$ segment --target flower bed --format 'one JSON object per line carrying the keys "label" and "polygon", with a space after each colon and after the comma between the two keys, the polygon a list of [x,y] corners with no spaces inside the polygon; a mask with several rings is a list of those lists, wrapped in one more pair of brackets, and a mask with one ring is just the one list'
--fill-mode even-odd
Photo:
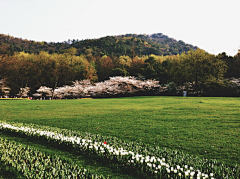
{"label": "flower bed", "polygon": [[27,178],[84,178],[103,179],[103,176],[99,176],[92,174],[87,170],[83,168],[79,168],[76,164],[65,161],[56,156],[50,156],[40,151],[33,148],[27,147],[17,143],[8,141],[0,138],[0,146],[1,160],[7,164],[15,168],[20,172]]}
{"label": "flower bed", "polygon": [[79,150],[91,153],[94,153],[110,160],[116,160],[127,166],[132,166],[148,174],[158,178],[230,178],[239,178],[240,170],[239,166],[231,167],[227,166],[224,164],[220,163],[216,160],[201,159],[201,158],[192,156],[176,150],[171,150],[164,148],[154,147],[147,145],[134,142],[126,142],[113,137],[106,137],[88,133],[84,133],[62,129],[44,126],[39,126],[31,124],[24,124],[16,123],[14,124],[0,123],[0,129],[17,132],[27,135],[41,137],[60,143],[71,145]]}

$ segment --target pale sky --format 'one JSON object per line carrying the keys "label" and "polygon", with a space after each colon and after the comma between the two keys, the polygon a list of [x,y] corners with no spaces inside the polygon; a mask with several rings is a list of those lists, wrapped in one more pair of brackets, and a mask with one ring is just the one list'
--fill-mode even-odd
{"label": "pale sky", "polygon": [[52,42],[61,42],[74,39],[90,39],[104,37],[110,35],[120,35],[129,33],[140,34],[162,33],[177,40],[181,40],[187,43],[198,47],[210,53],[215,54],[225,52],[229,55],[234,56],[240,48],[240,13],[239,9],[240,5],[240,0],[144,0],[50,0],[0,0],[0,34],[5,34],[30,40]]}

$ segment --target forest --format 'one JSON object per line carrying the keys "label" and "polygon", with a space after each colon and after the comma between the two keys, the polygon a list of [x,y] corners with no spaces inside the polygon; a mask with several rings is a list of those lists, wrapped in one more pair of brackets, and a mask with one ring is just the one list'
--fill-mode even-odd
{"label": "forest", "polygon": [[51,42],[37,42],[25,39],[18,38],[8,35],[0,34],[0,43],[8,44],[10,49],[12,53],[17,52],[35,53],[39,54],[40,51],[48,51],[50,54],[55,53],[65,53],[65,50],[72,47],[77,48],[76,55],[87,54],[91,52],[93,56],[101,56],[105,55],[113,57],[113,56],[118,57],[122,55],[126,55],[131,57],[155,54],[156,55],[176,55],[181,53],[185,51],[186,52],[192,49],[197,49],[197,47],[187,44],[182,41],[178,41],[165,35],[160,33],[156,34],[148,35],[125,34],[127,35],[111,36],[104,37],[97,39],[77,40],[75,39],[57,43]]}
{"label": "forest", "polygon": [[210,54],[199,48],[171,38],[160,33],[149,35],[138,35],[130,34],[118,36],[109,36],[98,39],[86,40],[71,40],[59,43],[36,42],[13,37],[8,35],[0,34],[0,96],[6,95],[6,89],[9,89],[9,96],[21,95],[20,90],[27,87],[29,88],[28,96],[32,96],[41,86],[46,86],[53,89],[67,85],[72,85],[74,81],[88,80],[93,84],[97,82],[101,82],[115,76],[133,76],[143,80],[151,79],[159,81],[159,83],[165,90],[160,95],[182,95],[182,91],[187,91],[189,95],[202,96],[239,96],[240,60],[240,51],[234,56],[227,56],[225,52],[215,55]]}

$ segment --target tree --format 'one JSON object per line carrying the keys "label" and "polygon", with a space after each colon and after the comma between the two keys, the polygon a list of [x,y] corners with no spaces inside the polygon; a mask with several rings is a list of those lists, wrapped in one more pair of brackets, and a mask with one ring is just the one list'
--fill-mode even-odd
{"label": "tree", "polygon": [[137,56],[132,59],[132,63],[129,69],[130,76],[143,76],[143,70],[142,70],[144,66],[144,59],[143,57],[139,57]]}
{"label": "tree", "polygon": [[0,76],[1,76],[6,79],[6,85],[11,88],[10,95],[15,95],[19,93],[20,88],[24,88],[28,86],[35,80],[35,68],[33,62],[32,62],[30,54],[22,52],[23,53],[17,53],[13,56],[9,56],[6,58],[2,58],[0,64],[0,66],[4,67]]}
{"label": "tree", "polygon": [[90,62],[86,61],[85,68],[85,72],[84,77],[92,82],[96,82],[98,79],[98,77],[96,73],[95,62],[93,61]]}
{"label": "tree", "polygon": [[123,77],[128,75],[128,72],[126,70],[119,68],[114,68],[110,73],[110,75],[111,77],[116,76],[122,76]]}
{"label": "tree", "polygon": [[132,63],[132,59],[128,56],[122,55],[124,56],[120,56],[118,59],[117,64],[118,68],[125,69],[130,67]]}
{"label": "tree", "polygon": [[225,78],[236,77],[237,77],[238,70],[237,72],[236,69],[235,58],[234,58],[231,56],[226,56],[228,55],[224,52],[223,52],[219,54],[215,57],[225,62],[228,67],[227,71],[224,76]]}
{"label": "tree", "polygon": [[[169,61],[164,63],[163,64],[165,68],[166,68],[168,72],[167,71],[168,77],[169,77],[167,81],[170,82],[174,82],[176,85],[181,87],[184,86],[184,82],[186,81],[185,76],[185,72],[183,62],[183,56],[187,55],[185,53],[181,53],[181,59],[180,56],[168,56],[166,61]],[[168,64],[165,64],[166,63]]]}
{"label": "tree", "polygon": [[[92,84],[89,80],[75,81],[72,86],[67,86],[59,87],[54,90],[54,96],[61,98],[66,97],[91,97],[89,96],[96,97],[119,96],[132,95],[132,94],[141,92],[143,94],[155,94],[159,91],[160,87],[159,82],[155,80],[140,80],[134,77],[122,77],[118,76],[116,77],[110,77],[110,79],[103,82],[100,82]],[[38,93],[34,94],[34,96],[50,96],[51,94],[51,88],[49,88],[44,86],[37,90]]]}
{"label": "tree", "polygon": [[112,59],[108,56],[105,55],[103,56],[102,57],[97,59],[96,64],[97,74],[99,81],[107,80],[108,79],[110,75],[110,71],[114,68],[114,65]]}
{"label": "tree", "polygon": [[148,57],[150,58],[147,58],[144,62],[143,68],[141,68],[143,76],[147,79],[150,79],[155,77],[156,76],[156,72],[153,66],[154,66],[155,62],[154,58],[152,57]]}
{"label": "tree", "polygon": [[58,70],[59,65],[58,60],[59,56],[57,55],[59,54],[55,55],[48,54],[48,52],[41,51],[38,56],[37,54],[36,57],[36,65],[38,68],[38,74],[37,72],[38,77],[38,81],[39,87],[42,86],[46,86],[50,87],[54,92],[54,89],[58,86],[60,86],[59,81],[59,75],[60,71]]}
{"label": "tree", "polygon": [[9,91],[10,89],[6,86],[5,81],[5,79],[0,79],[0,96],[4,96],[4,95],[9,93],[8,89]]}
{"label": "tree", "polygon": [[234,73],[234,77],[236,77],[240,78],[240,50],[239,48],[238,52],[234,57],[234,69],[233,67]]}
{"label": "tree", "polygon": [[198,49],[196,51],[190,50],[186,55],[182,55],[181,58],[183,59],[182,64],[183,64],[182,68],[185,73],[183,78],[185,82],[189,82],[192,86],[195,93],[199,96],[205,87],[206,88],[207,88],[206,83],[207,80],[213,79],[217,81],[222,79],[224,74],[225,74],[227,67],[225,63],[221,60],[220,60],[213,55],[206,53],[204,50]]}
{"label": "tree", "polygon": [[8,44],[2,43],[0,43],[0,55],[6,56],[10,56],[14,54],[13,48],[11,48],[12,46]]}
{"label": "tree", "polygon": [[81,55],[82,56],[74,56],[72,63],[70,66],[74,76],[73,77],[72,81],[77,80],[81,80],[85,79],[85,73],[84,73],[86,69],[86,63],[88,63],[87,58],[86,60],[85,56]]}

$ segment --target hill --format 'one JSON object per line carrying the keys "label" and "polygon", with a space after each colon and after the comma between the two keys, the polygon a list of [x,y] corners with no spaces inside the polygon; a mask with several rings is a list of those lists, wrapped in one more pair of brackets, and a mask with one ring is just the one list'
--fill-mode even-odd
{"label": "hill", "polygon": [[122,55],[126,55],[132,57],[136,56],[151,55],[151,54],[158,55],[173,55],[180,54],[185,51],[186,52],[192,49],[197,49],[197,47],[186,43],[182,41],[178,41],[174,39],[160,33],[148,35],[144,34],[139,35],[135,34],[130,34],[114,36],[108,36],[97,39],[91,39],[81,40],[75,39],[62,42],[37,42],[32,40],[28,40],[11,36],[10,35],[0,34],[0,45],[7,44],[11,50],[11,52],[19,52],[24,51],[28,53],[38,53],[41,51],[48,51],[50,54],[55,53],[64,53],[66,49],[73,47],[77,49],[77,55],[85,54],[90,53],[94,56],[101,56],[105,55],[118,57]]}

